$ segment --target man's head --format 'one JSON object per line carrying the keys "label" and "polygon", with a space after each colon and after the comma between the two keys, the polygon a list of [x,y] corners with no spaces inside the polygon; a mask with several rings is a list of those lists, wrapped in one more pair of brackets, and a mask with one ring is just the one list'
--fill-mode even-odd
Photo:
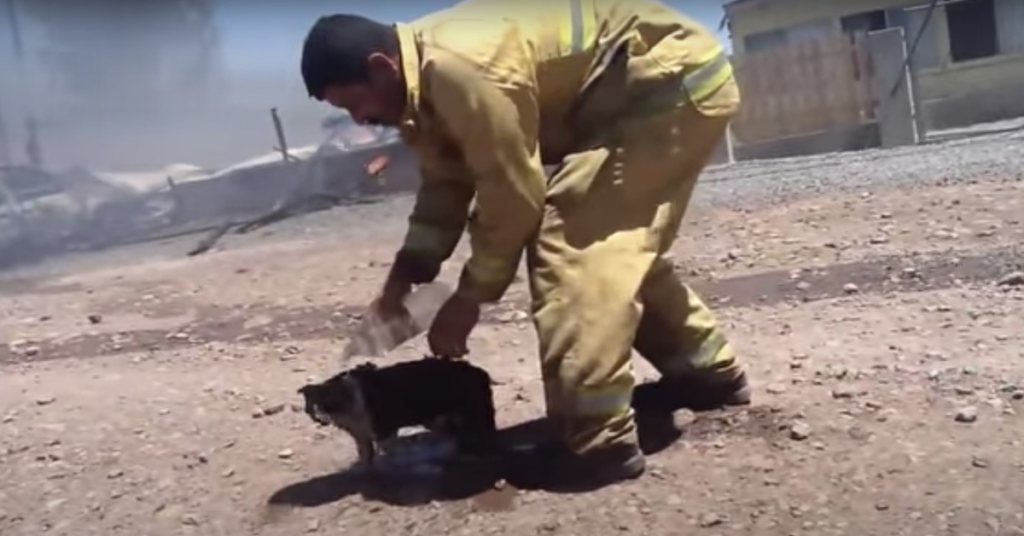
{"label": "man's head", "polygon": [[398,35],[394,27],[357,16],[340,14],[322,17],[311,27],[304,44],[301,63],[302,76],[310,97],[348,111],[357,123],[391,126],[397,126],[401,120],[406,105],[406,89],[401,69]]}

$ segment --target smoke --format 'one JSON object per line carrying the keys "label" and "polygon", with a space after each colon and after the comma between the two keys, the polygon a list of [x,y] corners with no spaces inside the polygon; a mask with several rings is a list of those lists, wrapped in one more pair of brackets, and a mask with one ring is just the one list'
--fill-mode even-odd
{"label": "smoke", "polygon": [[[9,148],[16,161],[25,162],[28,117],[36,116],[42,158],[47,167],[59,168],[78,165],[112,171],[149,169],[180,161],[214,169],[274,149],[276,142],[269,109],[277,106],[291,147],[315,143],[323,135],[319,125],[326,113],[321,104],[310,102],[293,72],[284,69],[270,74],[230,74],[224,66],[220,31],[213,18],[212,0],[2,0],[15,9],[0,9],[0,45],[0,112],[5,122]],[[6,29],[16,22],[22,48],[20,56]]]}

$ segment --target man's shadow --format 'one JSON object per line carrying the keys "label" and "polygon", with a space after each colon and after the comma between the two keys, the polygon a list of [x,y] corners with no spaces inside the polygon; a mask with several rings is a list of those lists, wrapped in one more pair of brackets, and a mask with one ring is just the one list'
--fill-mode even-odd
{"label": "man's shadow", "polygon": [[[496,483],[503,479],[513,483],[517,481],[517,475],[506,473],[500,460],[489,462],[459,462],[446,464],[443,471],[429,475],[408,475],[370,474],[358,469],[351,468],[289,485],[275,492],[267,502],[272,506],[314,507],[339,501],[348,496],[358,494],[367,499],[394,505],[409,506],[425,504],[436,501],[454,501],[483,496],[494,491]],[[641,449],[648,455],[660,452],[678,440],[683,433],[675,425],[671,413],[636,409],[636,419]],[[545,417],[519,424],[501,431],[502,444],[511,450],[526,448],[553,437],[553,430]],[[395,439],[395,446],[401,448],[407,441],[414,441],[423,434]],[[634,400],[640,399],[653,384],[637,386]]]}

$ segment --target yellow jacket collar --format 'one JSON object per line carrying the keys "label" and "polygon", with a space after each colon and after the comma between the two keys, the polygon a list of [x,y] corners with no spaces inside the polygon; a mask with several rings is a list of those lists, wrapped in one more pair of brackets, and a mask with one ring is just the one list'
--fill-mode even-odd
{"label": "yellow jacket collar", "polygon": [[402,121],[402,128],[415,128],[420,106],[420,56],[415,34],[412,26],[404,23],[396,23],[395,27],[398,35],[401,65],[403,77],[407,88],[407,98],[406,107]]}

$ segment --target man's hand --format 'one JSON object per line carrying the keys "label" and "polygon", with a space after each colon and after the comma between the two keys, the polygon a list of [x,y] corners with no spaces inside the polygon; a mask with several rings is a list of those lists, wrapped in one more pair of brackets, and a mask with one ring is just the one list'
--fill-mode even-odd
{"label": "man's hand", "polygon": [[445,303],[438,312],[428,332],[428,341],[431,352],[436,356],[461,358],[468,354],[467,342],[469,334],[479,321],[480,315],[480,303],[466,295],[456,292]]}
{"label": "man's hand", "polygon": [[404,300],[412,290],[412,284],[398,274],[392,272],[386,281],[381,294],[371,307],[383,320],[387,321],[392,319],[406,316],[409,314],[404,305]]}

